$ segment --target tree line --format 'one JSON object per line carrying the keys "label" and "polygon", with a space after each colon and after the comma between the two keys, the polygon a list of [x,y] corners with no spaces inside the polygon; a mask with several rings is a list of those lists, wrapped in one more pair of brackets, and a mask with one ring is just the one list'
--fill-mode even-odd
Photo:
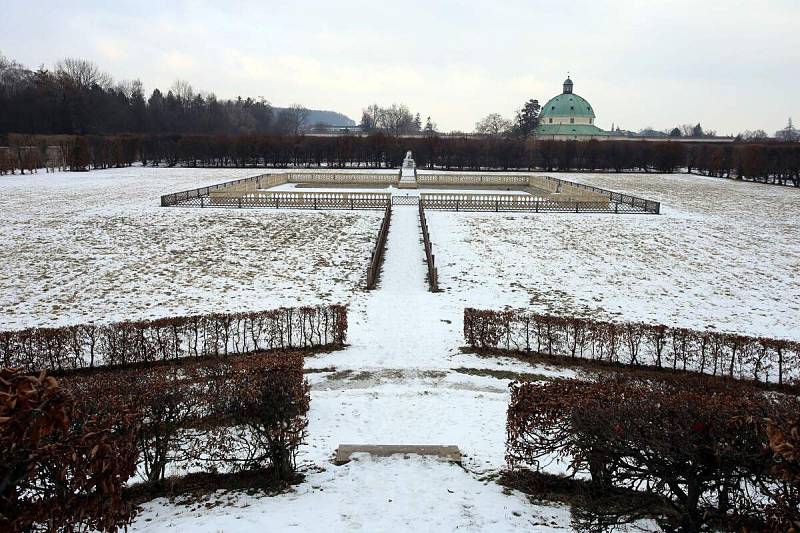
{"label": "tree line", "polygon": [[0,54],[0,134],[14,133],[29,134],[69,134],[170,133],[237,134],[250,133],[296,133],[311,126],[308,122],[309,110],[298,104],[276,111],[265,98],[218,99],[214,94],[198,92],[186,81],[178,80],[167,90],[155,89],[147,96],[141,80],[125,80],[117,82],[94,63],[82,59],[68,58],[58,62],[52,69],[41,67],[34,71]]}
{"label": "tree line", "polygon": [[684,171],[712,176],[782,184],[800,187],[800,144],[773,141],[761,142],[706,143],[671,141],[559,141],[515,138],[468,137],[429,135],[414,137],[400,137],[379,132],[367,136],[251,135],[129,135],[107,136],[40,136],[8,135],[7,148],[0,148],[0,174],[32,171],[44,167],[83,170],[130,166],[135,163],[154,166],[217,167],[259,167],[398,168],[407,150],[412,150],[419,168],[447,170],[654,172],[666,173]]}

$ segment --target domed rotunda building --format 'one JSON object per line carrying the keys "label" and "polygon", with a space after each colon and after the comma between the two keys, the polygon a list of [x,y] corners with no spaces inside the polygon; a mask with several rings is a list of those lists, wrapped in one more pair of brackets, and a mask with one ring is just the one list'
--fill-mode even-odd
{"label": "domed rotunda building", "polygon": [[568,77],[563,84],[563,92],[549,100],[541,109],[539,126],[536,131],[537,138],[576,139],[607,136],[611,134],[599,128],[594,123],[596,116],[593,108],[586,99],[574,93],[572,80]]}

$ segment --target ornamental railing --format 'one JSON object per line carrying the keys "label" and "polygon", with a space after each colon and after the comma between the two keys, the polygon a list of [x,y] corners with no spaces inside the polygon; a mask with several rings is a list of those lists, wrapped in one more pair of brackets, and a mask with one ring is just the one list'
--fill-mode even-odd
{"label": "ornamental railing", "polygon": [[283,183],[287,183],[288,178],[286,174],[263,174],[207,186],[173,193],[161,196],[161,206],[165,207],[178,206],[190,201],[204,197],[209,197],[212,191],[218,191],[227,188],[255,183],[257,187],[261,186],[272,187]]}
{"label": "ornamental railing", "polygon": [[545,197],[518,195],[447,194],[428,193],[420,193],[420,205],[426,209],[459,211],[529,212],[540,213],[600,213],[623,214],[640,214],[657,213],[648,210],[640,203],[626,203],[618,201],[564,201],[550,200]]}
{"label": "ornamental railing", "polygon": [[427,268],[427,276],[429,284],[429,290],[432,292],[439,292],[438,279],[438,270],[435,265],[435,256],[433,253],[428,227],[423,205],[421,202],[418,208],[424,248],[425,249]]}
{"label": "ornamental railing", "polygon": [[368,268],[367,279],[367,289],[371,290],[375,289],[379,278],[381,266],[385,249],[386,242],[391,220],[392,209],[390,203],[386,208],[379,232],[375,247],[371,253],[370,264]]}
{"label": "ornamental railing", "polygon": [[660,214],[660,202],[645,199],[589,185],[547,176],[537,176],[540,178],[553,183],[563,186],[570,186],[600,194],[608,195],[611,202],[619,204],[623,204],[648,213],[655,214]]}

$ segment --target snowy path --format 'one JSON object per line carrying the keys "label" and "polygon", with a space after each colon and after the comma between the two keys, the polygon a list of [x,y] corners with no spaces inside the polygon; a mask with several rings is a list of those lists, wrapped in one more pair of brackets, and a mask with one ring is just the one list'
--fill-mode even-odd
{"label": "snowy path", "polygon": [[[394,207],[379,286],[350,308],[349,347],[345,350],[307,358],[312,393],[307,444],[302,447],[298,459],[308,478],[292,492],[267,499],[241,495],[210,511],[192,511],[157,500],[145,505],[145,513],[134,523],[133,531],[193,530],[214,531],[233,528],[237,531],[262,531],[267,524],[274,531],[292,528],[302,531],[380,531],[401,530],[448,531],[511,531],[534,528],[539,531],[570,530],[570,511],[567,507],[533,505],[518,493],[508,494],[492,480],[483,477],[504,467],[505,412],[508,402],[507,379],[471,373],[475,369],[532,372],[533,366],[501,358],[487,360],[459,352],[463,303],[428,291],[425,260],[416,207],[411,206]],[[365,455],[343,466],[333,466],[332,454],[341,443],[388,444],[457,444],[464,456],[463,467],[426,457],[371,458]],[[560,369],[535,368],[541,374],[564,374]]]}
{"label": "snowy path", "polygon": [[347,352],[347,360],[352,359],[358,368],[408,368],[429,366],[432,359],[456,348],[458,343],[454,343],[452,327],[446,321],[454,322],[452,313],[441,305],[441,299],[428,291],[426,276],[427,270],[421,238],[417,208],[410,206],[394,207],[383,265],[377,290],[369,292],[363,309],[355,309],[354,321],[350,329],[351,348]]}

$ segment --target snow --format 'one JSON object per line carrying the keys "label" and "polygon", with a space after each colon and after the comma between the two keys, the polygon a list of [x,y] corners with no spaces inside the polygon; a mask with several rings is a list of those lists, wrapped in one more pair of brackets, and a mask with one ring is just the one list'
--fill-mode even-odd
{"label": "snow", "polygon": [[480,189],[460,188],[439,186],[435,187],[420,187],[416,189],[400,189],[392,185],[381,186],[370,184],[359,186],[352,186],[348,184],[343,184],[332,187],[327,187],[308,184],[287,183],[261,190],[272,192],[278,192],[289,191],[310,193],[315,192],[338,192],[347,193],[351,192],[374,193],[389,193],[395,196],[418,196],[422,193],[443,194],[479,194],[531,196],[530,192],[521,188],[507,187],[503,189],[492,187],[487,187]]}
{"label": "snow", "polygon": [[240,494],[230,505],[207,509],[201,506],[192,512],[185,507],[170,505],[163,499],[146,504],[145,510],[130,530],[144,532],[173,531],[211,532],[224,531],[248,532],[277,531],[329,532],[362,530],[373,532],[402,531],[487,531],[500,532],[534,528],[538,531],[569,530],[570,511],[562,506],[543,507],[531,505],[519,494],[503,494],[502,487],[491,481],[482,481],[464,473],[459,467],[433,459],[417,457],[376,459],[353,456],[357,459],[341,467],[328,466],[324,471],[311,474],[295,491],[273,497],[259,498]]}
{"label": "snow", "polygon": [[254,170],[155,169],[139,167],[78,174],[65,173],[7,176],[0,179],[0,261],[4,270],[0,283],[0,329],[154,317],[193,313],[267,309],[287,305],[305,305],[331,301],[347,303],[365,282],[368,257],[382,216],[381,212],[256,210],[161,208],[158,201],[161,194],[254,175]]}
{"label": "snow", "polygon": [[649,321],[694,328],[710,328],[753,335],[800,339],[800,225],[797,221],[800,190],[686,175],[580,175],[562,177],[662,202],[662,215],[571,215],[456,213],[428,212],[428,221],[439,270],[439,283],[453,296],[480,308],[525,307],[556,314],[592,316],[605,319]]}
{"label": "snow", "polygon": [[[426,212],[443,293],[429,293],[416,206],[394,206],[383,267],[377,291],[363,291],[366,270],[382,212],[193,209],[157,207],[159,195],[256,174],[259,170],[130,169],[0,178],[0,255],[4,274],[0,281],[0,328],[157,316],[214,310],[258,309],[321,302],[349,303],[349,345],[346,350],[307,357],[306,367],[312,391],[308,441],[299,452],[300,467],[307,479],[288,493],[270,498],[234,493],[219,496],[227,505],[198,509],[161,500],[148,502],[133,531],[368,530],[484,531],[570,529],[569,511],[562,506],[533,504],[514,491],[506,493],[491,479],[504,467],[505,412],[513,377],[533,379],[575,375],[572,370],[501,357],[485,357],[461,352],[463,307],[528,307],[551,312],[654,321],[795,338],[800,307],[800,230],[796,220],[800,191],[683,175],[558,175],[662,202],[662,216]],[[333,452],[339,444],[456,444],[464,455],[463,468],[421,457],[364,458],[339,467],[331,463]]]}

